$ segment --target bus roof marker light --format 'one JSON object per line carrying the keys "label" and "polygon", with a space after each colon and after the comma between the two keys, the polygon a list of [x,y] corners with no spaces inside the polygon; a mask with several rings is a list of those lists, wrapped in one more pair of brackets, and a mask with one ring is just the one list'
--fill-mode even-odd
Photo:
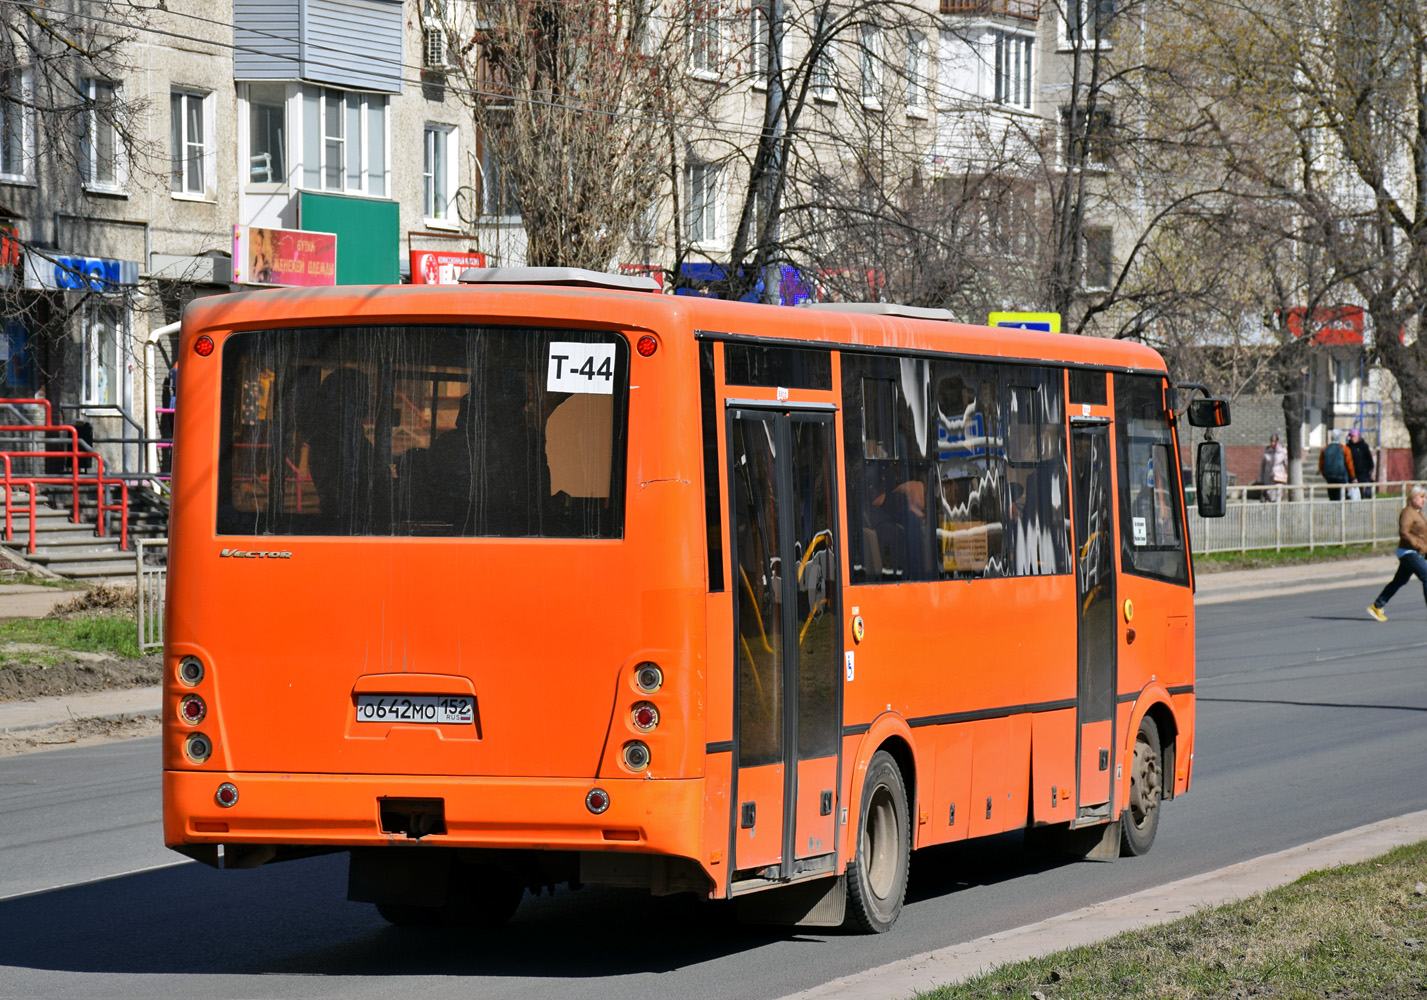
{"label": "bus roof marker light", "polygon": [[238,790],[234,784],[230,782],[223,782],[218,788],[215,794],[215,800],[220,807],[229,808],[237,803],[239,796]]}
{"label": "bus roof marker light", "polygon": [[195,353],[202,357],[208,357],[213,353],[215,346],[214,341],[207,335],[201,335],[194,341],[194,349]]}
{"label": "bus roof marker light", "polygon": [[610,800],[608,793],[604,789],[596,787],[589,791],[585,799],[585,803],[590,812],[597,815],[603,813],[609,808]]}
{"label": "bus roof marker light", "polygon": [[646,358],[652,356],[658,350],[658,342],[654,336],[645,334],[636,341],[636,350],[639,355]]}

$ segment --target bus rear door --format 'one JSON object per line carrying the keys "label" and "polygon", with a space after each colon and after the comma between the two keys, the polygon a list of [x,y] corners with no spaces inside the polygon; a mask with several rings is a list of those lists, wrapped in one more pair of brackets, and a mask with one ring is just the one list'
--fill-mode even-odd
{"label": "bus rear door", "polygon": [[832,409],[793,409],[786,404],[768,408],[732,402],[728,411],[735,603],[735,790],[732,820],[736,879],[786,879],[834,869],[837,832],[841,711],[841,613],[835,475],[834,423]]}

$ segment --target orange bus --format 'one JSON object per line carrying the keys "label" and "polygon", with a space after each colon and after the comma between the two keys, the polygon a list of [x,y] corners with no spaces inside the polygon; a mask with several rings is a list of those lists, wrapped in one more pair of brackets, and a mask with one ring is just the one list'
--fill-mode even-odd
{"label": "orange bus", "polygon": [[[395,923],[495,923],[511,916],[526,889],[581,882],[735,898],[752,919],[887,930],[901,911],[912,849],[1024,828],[1100,856],[1149,850],[1163,801],[1189,789],[1194,751],[1194,606],[1172,383],[1154,350],[1122,341],[967,326],[890,306],[794,309],[649,293],[647,278],[494,268],[467,285],[270,290],[192,303],[182,328],[165,637],[164,824],[167,845],[207,864],[239,868],[327,852],[350,852],[349,893]],[[1198,502],[1216,499],[1207,475]]]}

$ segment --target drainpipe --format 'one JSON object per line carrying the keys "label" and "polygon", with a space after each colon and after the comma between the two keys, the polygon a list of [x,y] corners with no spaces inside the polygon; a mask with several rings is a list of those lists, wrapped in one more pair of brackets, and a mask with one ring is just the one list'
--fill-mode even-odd
{"label": "drainpipe", "polygon": [[181,327],[181,322],[175,322],[150,330],[143,345],[144,403],[144,436],[149,440],[145,448],[145,472],[156,475],[160,467],[157,447],[153,440],[158,437],[157,415],[155,411],[159,390],[155,383],[153,368],[154,351],[159,338],[177,333]]}

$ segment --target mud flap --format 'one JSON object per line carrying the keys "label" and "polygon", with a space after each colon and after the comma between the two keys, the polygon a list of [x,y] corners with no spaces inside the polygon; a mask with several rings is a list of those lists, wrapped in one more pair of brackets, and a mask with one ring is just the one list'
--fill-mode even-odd
{"label": "mud flap", "polygon": [[1072,829],[1065,823],[1026,829],[1025,843],[1028,848],[1048,852],[1069,855],[1091,861],[1115,861],[1120,855],[1121,828],[1119,818],[1105,824]]}
{"label": "mud flap", "polygon": [[782,887],[761,891],[737,898],[737,916],[742,923],[787,926],[818,927],[834,927],[843,924],[846,907],[846,892],[845,875],[831,878],[818,878]]}

